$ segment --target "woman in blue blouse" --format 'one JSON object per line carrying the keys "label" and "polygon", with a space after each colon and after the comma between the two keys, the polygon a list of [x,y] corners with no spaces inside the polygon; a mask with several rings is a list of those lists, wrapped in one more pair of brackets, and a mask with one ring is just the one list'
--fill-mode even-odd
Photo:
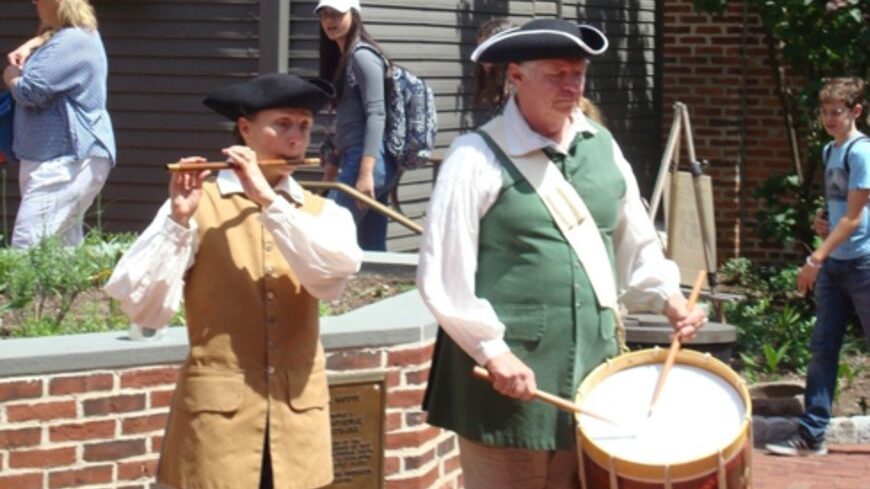
{"label": "woman in blue blouse", "polygon": [[[385,74],[389,63],[376,43],[366,31],[362,23],[359,0],[320,0],[315,10],[320,20],[320,77],[332,81],[337,93],[337,100],[334,143],[339,157],[338,165],[324,163],[325,181],[338,180],[383,203],[387,202],[389,190],[396,180],[396,166],[385,150],[384,140],[385,116]],[[339,204],[349,209],[356,221],[358,233],[358,244],[365,250],[382,251],[386,249],[387,218],[369,209],[345,194],[334,193],[330,196]]]}
{"label": "woman in blue blouse", "polygon": [[25,248],[36,245],[44,236],[57,235],[65,245],[78,245],[83,239],[82,223],[84,215],[105,183],[115,159],[116,149],[111,120],[106,109],[107,87],[107,58],[97,27],[95,13],[88,0],[34,0],[43,33],[23,45],[7,57],[10,63],[3,72],[3,79],[16,102],[13,151],[21,163],[19,178],[22,200],[18,212],[12,239],[12,247]]}

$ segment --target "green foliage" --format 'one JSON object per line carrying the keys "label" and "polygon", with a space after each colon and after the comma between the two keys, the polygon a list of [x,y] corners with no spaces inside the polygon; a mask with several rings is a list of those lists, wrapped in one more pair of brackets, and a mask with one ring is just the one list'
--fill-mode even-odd
{"label": "green foliage", "polygon": [[813,249],[814,234],[811,229],[812,219],[816,212],[823,204],[821,197],[811,197],[805,192],[795,174],[773,176],[765,180],[755,191],[754,195],[759,201],[759,206],[762,210],[756,211],[756,217],[758,224],[759,235],[772,242],[785,243],[798,242],[808,249]]}
{"label": "green foliage", "polygon": [[805,367],[810,357],[808,345],[815,321],[813,304],[794,292],[797,266],[758,268],[747,258],[737,258],[726,262],[721,271],[722,283],[744,296],[742,301],[726,304],[725,310],[727,321],[738,328],[738,336],[735,351],[745,370],[773,374],[799,370]]}
{"label": "green foliage", "polygon": [[[801,89],[793,92],[786,86],[779,87],[788,99],[787,108],[795,117],[796,130],[804,137],[800,145],[806,149],[802,165],[804,181],[799,183],[796,174],[774,177],[762,183],[756,193],[765,211],[759,213],[759,234],[781,242],[795,240],[807,246],[812,246],[813,236],[810,230],[811,218],[818,204],[812,197],[821,165],[821,148],[830,138],[817,121],[818,94],[826,78],[840,76],[857,76],[870,81],[870,2],[863,0],[744,0],[753,11],[759,15],[766,32],[774,41],[778,58],[790,73],[806,81]],[[695,9],[719,16],[725,12],[732,0],[694,0]],[[770,67],[778,64],[769,59]]]}
{"label": "green foliage", "polygon": [[[870,27],[867,22],[868,8],[866,0],[837,0],[825,2],[818,0],[745,0],[760,16],[764,26],[781,44],[781,55],[786,64],[796,73],[811,81],[808,91],[817,93],[823,77],[851,75],[867,78],[870,73],[870,54],[866,48],[870,43]],[[695,0],[695,8],[701,11],[717,14],[723,14],[731,0]]]}
{"label": "green foliage", "polygon": [[[131,235],[104,235],[94,232],[88,235],[81,247],[64,247],[57,238],[47,238],[32,248],[25,250],[6,248],[0,250],[0,290],[2,294],[0,312],[14,315],[19,327],[5,333],[17,336],[39,336],[126,328],[126,319],[111,299],[101,310],[100,304],[77,304],[78,299],[87,292],[98,289],[106,280],[123,252],[133,240]],[[70,314],[75,307],[79,308],[73,318]]]}

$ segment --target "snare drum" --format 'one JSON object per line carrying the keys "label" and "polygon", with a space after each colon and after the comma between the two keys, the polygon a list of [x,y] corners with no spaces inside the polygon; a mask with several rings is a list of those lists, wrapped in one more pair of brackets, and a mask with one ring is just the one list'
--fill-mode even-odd
{"label": "snare drum", "polygon": [[666,349],[655,348],[622,355],[599,366],[584,380],[577,392],[576,401],[581,407],[604,414],[621,424],[617,426],[583,415],[577,415],[577,435],[580,479],[583,489],[710,488],[746,488],[751,486],[751,401],[744,381],[728,366],[709,355],[690,350],[680,350],[651,416],[647,416],[650,401],[667,353]]}

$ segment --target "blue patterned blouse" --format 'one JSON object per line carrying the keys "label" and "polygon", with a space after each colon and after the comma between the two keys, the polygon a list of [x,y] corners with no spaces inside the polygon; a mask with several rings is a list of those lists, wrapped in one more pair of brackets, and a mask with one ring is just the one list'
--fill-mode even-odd
{"label": "blue patterned blouse", "polygon": [[66,156],[80,160],[90,157],[104,157],[115,163],[116,147],[111,120],[106,108],[108,67],[106,54],[99,32],[70,27],[58,31],[29,57],[23,69],[21,77],[11,91],[16,103],[14,125],[14,152],[19,159],[39,162]]}

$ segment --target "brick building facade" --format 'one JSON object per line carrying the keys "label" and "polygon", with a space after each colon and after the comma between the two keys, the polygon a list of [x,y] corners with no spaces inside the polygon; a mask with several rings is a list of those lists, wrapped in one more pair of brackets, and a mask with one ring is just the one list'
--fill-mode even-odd
{"label": "brick building facade", "polygon": [[[774,262],[792,259],[800,251],[791,246],[764,240],[756,230],[756,213],[760,208],[752,193],[767,177],[791,172],[792,166],[787,135],[776,85],[768,60],[768,51],[760,18],[740,2],[733,2],[723,16],[713,16],[696,12],[692,0],[663,0],[663,18],[662,68],[663,74],[663,138],[667,137],[671,123],[673,102],[679,100],[687,104],[690,110],[697,158],[710,161],[705,171],[713,177],[719,262],[720,266],[730,257],[743,256],[763,262]],[[688,161],[684,150],[681,161]]]}

